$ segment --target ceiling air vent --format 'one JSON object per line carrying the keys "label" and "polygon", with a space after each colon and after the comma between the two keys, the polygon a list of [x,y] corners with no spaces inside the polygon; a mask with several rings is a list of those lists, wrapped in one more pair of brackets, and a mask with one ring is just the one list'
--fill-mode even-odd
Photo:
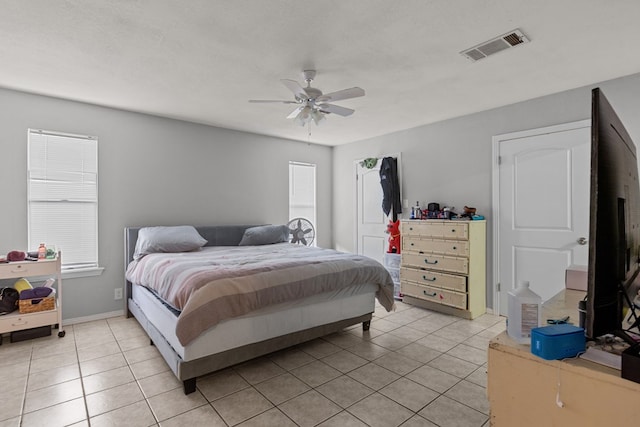
{"label": "ceiling air vent", "polygon": [[474,62],[496,53],[513,47],[525,43],[529,42],[529,39],[519,30],[517,29],[480,44],[464,51],[460,52],[463,55]]}

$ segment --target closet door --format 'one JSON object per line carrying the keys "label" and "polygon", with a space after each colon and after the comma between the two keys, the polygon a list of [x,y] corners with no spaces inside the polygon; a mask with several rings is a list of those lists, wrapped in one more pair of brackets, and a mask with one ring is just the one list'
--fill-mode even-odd
{"label": "closet door", "polygon": [[500,293],[499,298],[499,312],[506,315],[507,309],[507,293],[520,279],[529,281],[532,289],[546,301],[562,290],[565,283],[565,270],[570,264],[587,265],[589,216],[590,124],[588,120],[580,122],[500,136],[497,145],[500,162],[499,167],[498,244]]}
{"label": "closet door", "polygon": [[375,167],[370,169],[363,167],[356,161],[357,201],[357,253],[371,258],[383,264],[384,253],[387,251],[388,235],[385,231],[388,221],[388,219],[382,210],[382,203],[383,195],[379,173],[382,159],[379,158]]}

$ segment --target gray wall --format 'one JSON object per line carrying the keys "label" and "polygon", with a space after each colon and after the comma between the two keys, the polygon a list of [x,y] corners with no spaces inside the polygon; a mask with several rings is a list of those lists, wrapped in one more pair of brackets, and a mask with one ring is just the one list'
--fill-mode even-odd
{"label": "gray wall", "polygon": [[[636,144],[640,144],[640,74],[634,75],[470,115],[337,147],[334,150],[334,181],[333,192],[334,240],[336,249],[351,251],[355,250],[354,233],[354,213],[355,185],[353,181],[353,162],[363,158],[380,156],[400,152],[402,157],[402,199],[408,199],[412,206],[417,200],[424,204],[431,201],[458,208],[473,206],[488,219],[487,240],[487,301],[489,306],[493,307],[493,273],[492,162],[492,137],[501,134],[559,124],[590,118],[591,112],[591,88],[601,87],[608,99],[619,115]],[[424,102],[430,102],[427,95]]]}
{"label": "gray wall", "polygon": [[106,268],[102,276],[65,280],[64,319],[95,315],[123,309],[123,302],[113,300],[113,289],[123,285],[123,228],[128,225],[282,223],[288,220],[288,160],[317,163],[318,241],[320,245],[350,251],[354,249],[354,203],[353,162],[362,158],[402,152],[403,197],[412,203],[434,201],[453,206],[474,205],[488,220],[488,303],[492,304],[493,289],[491,163],[492,139],[494,135],[580,120],[590,117],[590,90],[597,86],[602,88],[636,142],[640,144],[640,74],[631,76],[405,131],[331,148],[228,130],[8,90],[0,88],[0,181],[3,185],[3,197],[0,206],[0,254],[27,245],[26,164],[26,132],[29,127],[73,133],[96,135],[99,139],[99,201],[100,265]]}
{"label": "gray wall", "polygon": [[97,136],[99,141],[99,263],[105,270],[101,276],[64,280],[63,319],[95,315],[123,309],[124,302],[114,300],[114,288],[123,287],[123,227],[131,225],[286,223],[288,219],[288,160],[317,163],[318,244],[322,246],[332,247],[331,197],[332,185],[332,148],[256,135],[47,97],[0,89],[0,181],[4,190],[0,209],[0,252],[5,254],[12,249],[24,249],[27,244],[27,207],[26,198],[27,128],[34,128]]}

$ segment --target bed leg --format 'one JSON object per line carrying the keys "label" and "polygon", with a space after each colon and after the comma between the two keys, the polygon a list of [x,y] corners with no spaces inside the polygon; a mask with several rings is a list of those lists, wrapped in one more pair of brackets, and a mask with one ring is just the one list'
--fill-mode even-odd
{"label": "bed leg", "polygon": [[362,322],[363,330],[364,331],[368,331],[370,328],[371,321],[369,320]]}
{"label": "bed leg", "polygon": [[152,339],[150,337],[150,345],[153,346],[154,346],[154,343]]}
{"label": "bed leg", "polygon": [[183,381],[184,393],[186,395],[195,392],[196,388],[196,379],[195,377]]}

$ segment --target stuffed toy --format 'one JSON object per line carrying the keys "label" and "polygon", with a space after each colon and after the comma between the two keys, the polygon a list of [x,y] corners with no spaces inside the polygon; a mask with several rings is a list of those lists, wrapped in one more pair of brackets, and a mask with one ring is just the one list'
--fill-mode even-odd
{"label": "stuffed toy", "polygon": [[389,242],[388,253],[395,253],[400,254],[401,252],[400,221],[398,220],[394,222],[390,220],[386,231],[389,235]]}

